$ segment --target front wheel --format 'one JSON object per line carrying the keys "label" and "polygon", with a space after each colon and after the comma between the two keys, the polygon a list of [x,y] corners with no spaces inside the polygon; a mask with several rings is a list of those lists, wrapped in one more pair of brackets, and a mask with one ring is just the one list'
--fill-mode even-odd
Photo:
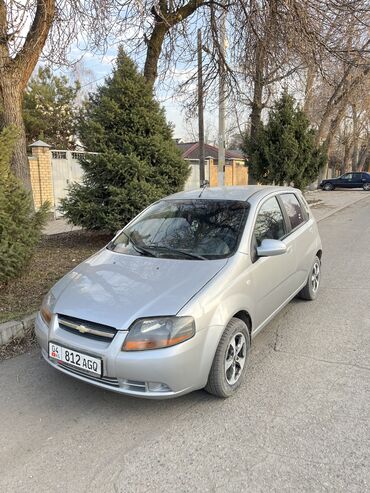
{"label": "front wheel", "polygon": [[320,259],[316,256],[310,271],[307,282],[304,288],[300,292],[298,296],[303,299],[308,300],[315,300],[317,297],[321,279],[321,263]]}
{"label": "front wheel", "polygon": [[366,182],[368,183],[364,183],[363,186],[363,190],[368,191],[370,191],[370,182]]}
{"label": "front wheel", "polygon": [[209,393],[222,398],[226,398],[232,396],[237,390],[241,384],[245,376],[250,348],[250,335],[247,325],[241,320],[236,318],[232,318],[226,327],[218,345],[209,375],[207,384],[205,390]]}
{"label": "front wheel", "polygon": [[323,185],[323,190],[326,191],[330,191],[334,190],[334,188],[333,184],[329,183],[327,183]]}

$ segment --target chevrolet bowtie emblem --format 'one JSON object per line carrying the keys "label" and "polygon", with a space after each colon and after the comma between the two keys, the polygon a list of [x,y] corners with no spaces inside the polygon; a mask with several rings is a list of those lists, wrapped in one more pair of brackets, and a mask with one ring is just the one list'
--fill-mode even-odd
{"label": "chevrolet bowtie emblem", "polygon": [[89,331],[89,329],[83,325],[80,325],[76,326],[76,329],[81,333],[85,333]]}

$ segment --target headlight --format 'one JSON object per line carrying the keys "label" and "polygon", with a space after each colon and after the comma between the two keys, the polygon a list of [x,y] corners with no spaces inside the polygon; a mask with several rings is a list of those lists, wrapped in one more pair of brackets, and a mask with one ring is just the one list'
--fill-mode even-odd
{"label": "headlight", "polygon": [[193,337],[195,333],[195,323],[193,317],[177,317],[162,317],[147,319],[139,319],[132,325],[122,347],[122,351],[137,351],[162,348],[176,345]]}
{"label": "headlight", "polygon": [[50,323],[52,316],[52,312],[56,302],[56,300],[54,296],[50,291],[44,298],[40,309],[40,313],[42,318],[48,327]]}

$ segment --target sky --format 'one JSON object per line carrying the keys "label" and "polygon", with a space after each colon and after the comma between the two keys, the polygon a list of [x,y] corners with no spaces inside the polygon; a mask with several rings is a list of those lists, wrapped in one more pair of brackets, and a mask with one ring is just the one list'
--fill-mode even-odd
{"label": "sky", "polygon": [[[87,92],[93,91],[96,86],[104,82],[104,78],[112,72],[114,65],[117,52],[115,48],[110,48],[104,56],[101,56],[90,53],[86,53],[83,57],[78,69],[82,71],[82,82],[83,90]],[[165,109],[168,122],[174,123],[174,138],[180,138],[186,141],[193,140],[195,134],[191,130],[192,128],[196,130],[196,121],[186,124],[185,112],[182,107],[180,100],[170,93],[172,91],[166,91],[162,91],[156,94],[157,98]],[[79,55],[80,53],[71,51],[70,56]],[[206,117],[211,118],[211,115],[207,114]],[[178,79],[182,76],[179,74]]]}

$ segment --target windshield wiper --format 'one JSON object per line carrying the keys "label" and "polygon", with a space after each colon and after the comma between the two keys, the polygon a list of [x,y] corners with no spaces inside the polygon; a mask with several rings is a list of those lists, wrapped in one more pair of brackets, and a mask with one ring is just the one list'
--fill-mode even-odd
{"label": "windshield wiper", "polygon": [[199,260],[207,260],[207,258],[203,256],[188,252],[187,252],[183,250],[173,248],[165,246],[153,244],[150,245],[150,247],[158,251],[166,251],[169,253],[178,254]]}
{"label": "windshield wiper", "polygon": [[144,247],[137,245],[137,243],[132,239],[131,235],[129,235],[124,231],[122,231],[122,232],[126,237],[132,245],[135,250],[139,253],[143,255],[147,255],[153,257],[158,257],[152,251]]}

